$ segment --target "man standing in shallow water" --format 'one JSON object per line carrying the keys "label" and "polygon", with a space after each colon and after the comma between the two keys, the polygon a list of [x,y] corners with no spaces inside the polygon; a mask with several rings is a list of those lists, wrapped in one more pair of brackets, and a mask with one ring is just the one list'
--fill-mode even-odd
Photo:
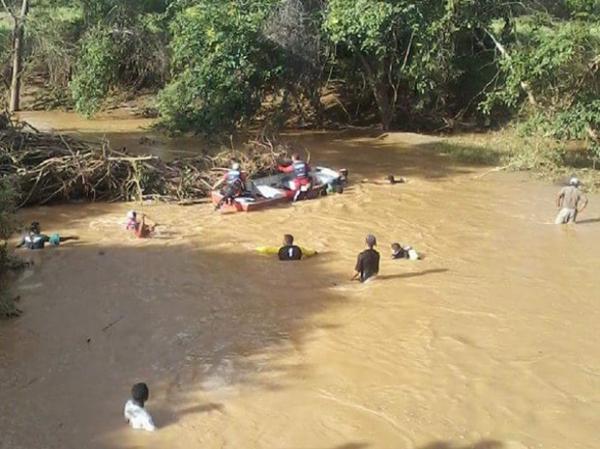
{"label": "man standing in shallow water", "polygon": [[375,236],[370,234],[366,238],[365,242],[368,248],[358,255],[357,261],[355,269],[355,273],[351,280],[355,280],[359,279],[363,283],[373,279],[377,276],[379,269],[380,255],[374,248],[377,244]]}
{"label": "man standing in shallow water", "polygon": [[585,209],[588,203],[587,197],[579,190],[580,182],[577,178],[573,177],[570,181],[568,186],[563,187],[559,193],[557,199],[557,207],[559,208],[559,212],[555,220],[555,224],[559,224],[576,223],[577,215]]}

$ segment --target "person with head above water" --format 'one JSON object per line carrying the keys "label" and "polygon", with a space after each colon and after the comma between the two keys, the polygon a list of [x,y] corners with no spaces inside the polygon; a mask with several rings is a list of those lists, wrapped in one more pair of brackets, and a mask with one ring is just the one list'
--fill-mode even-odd
{"label": "person with head above water", "polygon": [[145,214],[142,214],[140,220],[138,220],[138,215],[136,211],[128,211],[127,216],[126,229],[133,231],[137,238],[146,238],[150,237],[156,228],[157,224],[148,219]]}
{"label": "person with head above water", "polygon": [[43,249],[46,243],[48,243],[53,246],[57,246],[61,243],[70,240],[76,240],[79,238],[74,236],[66,237],[61,237],[59,234],[55,233],[49,236],[41,233],[41,227],[39,222],[35,221],[31,223],[29,231],[22,239],[17,248],[25,247],[32,250]]}
{"label": "person with head above water", "polygon": [[137,229],[138,225],[137,216],[137,212],[133,210],[127,212],[125,228],[127,230],[134,231]]}
{"label": "person with head above water", "polygon": [[380,255],[374,248],[377,244],[376,237],[370,234],[366,237],[365,242],[368,248],[359,254],[358,256],[354,274],[351,280],[360,280],[360,282],[365,282],[373,279],[377,276],[379,269]]}
{"label": "person with head above water", "polygon": [[406,178],[402,177],[397,177],[391,174],[382,179],[377,179],[373,180],[366,178],[361,181],[361,183],[366,184],[384,185],[388,185],[403,184],[407,182]]}
{"label": "person with head above water", "polygon": [[576,223],[577,215],[583,211],[588,206],[588,199],[579,188],[581,183],[575,176],[569,180],[569,185],[562,188],[557,197],[556,203],[559,210],[559,212],[555,220],[555,224],[559,224]]}
{"label": "person with head above water", "polygon": [[401,244],[396,242],[391,244],[392,254],[392,259],[396,260],[399,259],[403,259],[418,260],[422,257],[410,246]]}
{"label": "person with head above water", "polygon": [[284,237],[283,246],[279,249],[278,256],[280,261],[292,261],[301,260],[303,256],[301,248],[295,245],[294,244],[294,237],[289,234],[285,234]]}
{"label": "person with head above water", "polygon": [[241,170],[241,166],[239,162],[234,161],[231,165],[231,168],[224,174],[222,178],[213,185],[213,190],[218,190],[222,185],[223,187],[220,191],[223,197],[219,203],[215,207],[215,209],[219,209],[224,203],[231,204],[234,199],[242,195],[246,190],[246,174]]}
{"label": "person with head above water", "polygon": [[298,153],[294,153],[292,156],[291,164],[287,165],[279,165],[278,168],[281,172],[293,174],[292,189],[295,193],[293,200],[298,200],[301,193],[310,189],[312,185],[312,180],[310,176],[311,168],[306,162],[301,159]]}
{"label": "person with head above water", "polygon": [[136,237],[141,238],[147,238],[151,237],[155,230],[157,224],[153,222],[144,214],[141,214],[141,220],[137,221],[137,225],[134,231]]}
{"label": "person with head above water", "polygon": [[139,430],[154,431],[156,428],[151,416],[144,407],[145,402],[149,399],[149,389],[145,383],[136,383],[132,388],[131,392],[132,398],[127,401],[124,408],[124,415],[125,419],[133,429]]}

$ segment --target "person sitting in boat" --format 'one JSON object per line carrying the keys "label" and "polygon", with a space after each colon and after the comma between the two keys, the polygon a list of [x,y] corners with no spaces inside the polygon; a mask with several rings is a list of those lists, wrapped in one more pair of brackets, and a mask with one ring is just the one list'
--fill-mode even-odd
{"label": "person sitting in boat", "polygon": [[246,190],[246,174],[242,172],[240,164],[237,162],[233,162],[230,169],[226,172],[222,178],[213,185],[213,190],[217,190],[219,187],[224,186],[220,191],[223,197],[219,203],[215,207],[216,210],[220,208],[224,203],[231,204],[234,200],[234,199],[242,195]]}
{"label": "person sitting in boat", "polygon": [[290,234],[285,234],[284,237],[283,246],[279,249],[278,253],[278,257],[280,261],[292,261],[301,260],[303,256],[302,249],[294,244],[294,237]]}
{"label": "person sitting in boat", "polygon": [[312,182],[310,175],[311,169],[307,162],[303,161],[297,153],[292,154],[292,163],[286,166],[280,165],[278,168],[281,172],[293,174],[294,176],[292,183],[292,190],[295,192],[294,199],[295,202],[299,197],[301,192],[310,189]]}

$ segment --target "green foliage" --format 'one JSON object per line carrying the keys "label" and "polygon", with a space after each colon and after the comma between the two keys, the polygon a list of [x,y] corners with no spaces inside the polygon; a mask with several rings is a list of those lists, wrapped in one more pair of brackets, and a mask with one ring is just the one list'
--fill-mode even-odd
{"label": "green foliage", "polygon": [[[0,179],[0,278],[6,270],[21,265],[14,257],[9,254],[7,240],[17,228],[17,224],[15,216],[15,206],[17,197],[9,177],[4,177]],[[20,312],[16,307],[13,298],[3,288],[0,292],[0,318],[17,316]]]}
{"label": "green foliage", "polygon": [[270,0],[253,0],[243,3],[233,0],[199,0],[186,3],[176,14],[171,26],[172,38],[171,43],[173,79],[159,97],[158,105],[165,127],[176,130],[207,132],[220,129],[230,129],[251,117],[259,108],[263,93],[267,90],[269,81],[277,74],[279,69],[270,58],[273,48],[261,33],[274,1]]}
{"label": "green foliage", "polygon": [[48,82],[52,89],[58,91],[67,89],[70,78],[78,51],[78,44],[83,29],[81,9],[72,7],[46,7],[38,6],[33,9],[29,15],[26,29],[31,53],[29,57],[30,62],[29,69],[47,74]]}
{"label": "green foliage", "polygon": [[117,52],[110,31],[102,27],[98,27],[91,30],[82,40],[80,53],[74,77],[70,85],[76,110],[86,116],[91,116],[99,110],[115,78],[115,71],[117,63]]}
{"label": "green foliage", "polygon": [[16,229],[15,208],[17,197],[12,184],[8,177],[2,177],[0,180],[0,241],[6,241]]}
{"label": "green foliage", "polygon": [[487,112],[494,103],[500,103],[512,108],[518,107],[523,99],[523,82],[527,83],[537,102],[546,109],[557,111],[569,107],[580,98],[597,94],[599,86],[590,68],[594,70],[594,64],[600,44],[600,39],[596,32],[583,22],[566,23],[555,23],[532,29],[510,49],[510,57],[501,58],[500,68],[504,76],[504,81],[495,91],[491,92],[483,106]]}

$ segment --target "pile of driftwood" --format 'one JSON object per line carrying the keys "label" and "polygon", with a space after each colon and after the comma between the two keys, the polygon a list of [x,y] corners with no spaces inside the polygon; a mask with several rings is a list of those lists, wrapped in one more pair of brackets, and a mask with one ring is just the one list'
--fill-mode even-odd
{"label": "pile of driftwood", "polygon": [[165,162],[152,155],[133,155],[110,148],[107,142],[90,142],[68,136],[39,132],[26,124],[13,123],[0,113],[0,176],[13,176],[20,192],[21,206],[46,203],[62,200],[83,200],[125,201],[143,199],[153,199],[174,202],[189,202],[205,197],[210,193],[211,187],[223,174],[234,160],[239,161],[246,172],[253,177],[271,174],[275,171],[278,160],[286,156],[286,148],[280,145],[273,145],[268,140],[248,143],[238,150],[225,149],[213,154],[204,153],[195,157]]}

